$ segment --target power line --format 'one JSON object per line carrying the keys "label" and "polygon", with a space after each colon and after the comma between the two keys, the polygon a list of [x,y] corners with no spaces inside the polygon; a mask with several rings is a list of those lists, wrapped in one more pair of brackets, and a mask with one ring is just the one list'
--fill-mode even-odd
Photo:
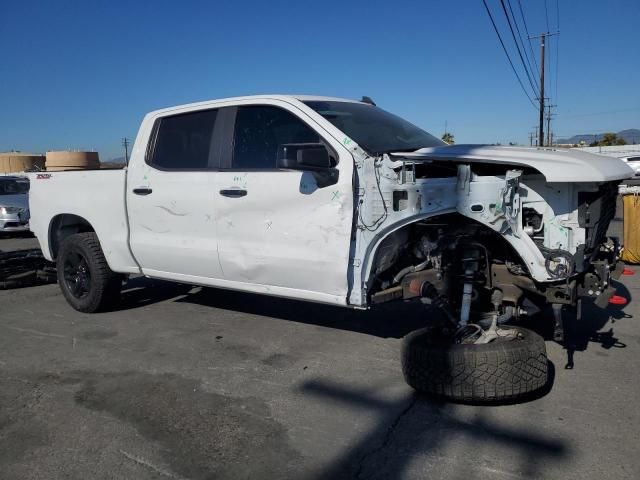
{"label": "power line", "polygon": [[[532,80],[532,70],[531,63],[527,54],[518,25],[518,23],[513,13],[510,0],[507,0],[508,8],[516,28],[518,35],[517,40],[516,38],[509,15],[505,6],[504,0],[500,0],[502,7],[515,43],[517,50],[526,73],[533,90],[538,95],[539,88],[536,82]],[[525,56],[527,60],[527,64],[525,64],[520,47],[520,44],[522,44]]]}
{"label": "power line", "polygon": [[482,0],[491,22],[494,30],[499,40],[504,52],[515,75],[522,89],[532,106],[536,109],[536,106],[531,97],[527,91],[522,81],[515,68],[500,34],[498,30],[492,15],[486,2],[486,0]]}
{"label": "power line", "polygon": [[547,4],[547,0],[543,0],[544,2],[545,10],[545,14],[547,31],[549,31],[550,30],[549,25],[549,21]]}
{"label": "power line", "polygon": [[[555,78],[555,98],[557,103],[558,93],[558,87],[559,65],[559,35],[555,40],[556,52],[555,61],[556,59]],[[560,32],[560,28],[559,21],[560,23],[559,10],[559,0],[556,0],[556,30]]]}
{"label": "power line", "polygon": [[551,64],[552,66],[552,59],[553,53],[552,48],[552,39],[548,36],[547,41],[549,47],[548,50],[548,54],[546,60],[547,82],[545,85],[545,91],[547,91],[549,96],[551,95],[552,77],[553,78]]}
{"label": "power line", "polygon": [[526,74],[533,91],[535,95],[539,95],[538,88],[532,79],[531,74],[528,69],[521,52],[520,47],[513,28],[510,18],[505,5],[504,0],[500,0],[501,5],[507,21],[513,39],[516,46],[517,51]]}
{"label": "power line", "polygon": [[529,38],[528,46],[535,66],[535,71],[539,70],[537,63],[535,54],[533,50],[531,39],[525,17],[522,5],[521,0],[518,0],[519,9],[527,38]]}

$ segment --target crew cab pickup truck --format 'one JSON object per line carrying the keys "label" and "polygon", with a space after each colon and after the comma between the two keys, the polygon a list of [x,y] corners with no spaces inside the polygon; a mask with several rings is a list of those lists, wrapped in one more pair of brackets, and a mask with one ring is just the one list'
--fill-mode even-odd
{"label": "crew cab pickup truck", "polygon": [[614,274],[619,246],[604,235],[615,212],[617,184],[634,173],[625,163],[582,152],[551,149],[462,145],[448,146],[430,134],[366,101],[322,97],[273,95],[222,99],[152,111],[142,121],[127,168],[118,170],[31,173],[31,226],[47,259],[56,261],[60,287],[70,306],[85,313],[114,306],[126,275],[139,274],[154,278],[365,309],[385,302],[414,300],[427,304],[425,328],[409,335],[404,343],[403,370],[408,383],[419,390],[462,401],[509,400],[542,388],[547,380],[547,360],[543,339],[517,323],[552,304],[560,340],[567,311],[579,316],[581,298],[589,298],[603,307],[614,292],[609,279]]}

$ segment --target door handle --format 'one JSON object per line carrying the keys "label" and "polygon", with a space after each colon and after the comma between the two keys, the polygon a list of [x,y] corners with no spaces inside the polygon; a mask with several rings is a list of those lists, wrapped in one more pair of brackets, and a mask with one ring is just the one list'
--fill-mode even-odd
{"label": "door handle", "polygon": [[139,187],[133,189],[133,193],[139,195],[144,195],[142,196],[148,195],[152,193],[152,189],[148,187]]}
{"label": "door handle", "polygon": [[243,197],[247,195],[247,190],[235,188],[231,188],[227,189],[223,189],[218,192],[223,196],[235,198]]}

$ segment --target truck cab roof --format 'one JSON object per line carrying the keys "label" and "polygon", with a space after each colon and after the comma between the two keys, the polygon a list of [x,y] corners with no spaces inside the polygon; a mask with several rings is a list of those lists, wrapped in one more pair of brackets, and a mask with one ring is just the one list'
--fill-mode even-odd
{"label": "truck cab roof", "polygon": [[334,101],[356,103],[364,103],[357,100],[326,96],[308,95],[265,94],[260,95],[240,96],[209,100],[173,106],[160,109],[149,112],[148,115],[158,115],[178,110],[196,109],[200,107],[208,107],[222,106],[229,104],[241,103],[246,101],[277,100],[288,102],[325,101]]}

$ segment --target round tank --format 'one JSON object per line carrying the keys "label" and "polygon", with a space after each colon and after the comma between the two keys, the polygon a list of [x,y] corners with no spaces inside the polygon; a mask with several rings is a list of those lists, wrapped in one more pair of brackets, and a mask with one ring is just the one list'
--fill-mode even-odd
{"label": "round tank", "polygon": [[99,157],[97,152],[77,151],[50,151],[46,153],[46,160],[45,165],[47,171],[72,170],[95,169],[101,168],[100,167]]}
{"label": "round tank", "polygon": [[16,152],[7,152],[5,153],[0,153],[0,174],[4,174],[35,170],[43,170],[45,165],[45,159],[44,155],[30,153]]}

